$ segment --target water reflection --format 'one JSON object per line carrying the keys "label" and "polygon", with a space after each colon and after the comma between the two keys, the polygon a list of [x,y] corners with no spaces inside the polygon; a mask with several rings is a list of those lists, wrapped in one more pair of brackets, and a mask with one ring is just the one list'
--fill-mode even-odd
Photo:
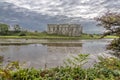
{"label": "water reflection", "polygon": [[7,59],[9,56],[10,58],[10,60],[19,60],[20,62],[24,62],[24,61],[26,62],[26,66],[29,67],[37,67],[35,68],[44,67],[46,63],[47,65],[47,67],[53,67],[58,66],[63,64],[63,61],[64,59],[72,54],[76,54],[74,55],[81,53],[95,54],[102,53],[106,51],[106,45],[111,41],[109,40],[79,40],[81,41],[77,41],[67,42],[67,41],[60,43],[62,42],[55,42],[38,44],[21,45],[0,45],[0,55],[5,55],[3,56]]}
{"label": "water reflection", "polygon": [[82,47],[82,43],[42,43],[42,45],[46,45],[50,47],[50,46],[55,47]]}

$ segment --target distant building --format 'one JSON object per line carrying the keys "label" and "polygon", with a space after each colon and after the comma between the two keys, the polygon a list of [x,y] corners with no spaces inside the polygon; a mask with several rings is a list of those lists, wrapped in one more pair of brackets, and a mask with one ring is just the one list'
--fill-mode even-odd
{"label": "distant building", "polygon": [[48,24],[48,31],[47,29],[48,34],[54,34],[61,35],[74,36],[80,36],[82,33],[82,29],[81,25],[77,24]]}

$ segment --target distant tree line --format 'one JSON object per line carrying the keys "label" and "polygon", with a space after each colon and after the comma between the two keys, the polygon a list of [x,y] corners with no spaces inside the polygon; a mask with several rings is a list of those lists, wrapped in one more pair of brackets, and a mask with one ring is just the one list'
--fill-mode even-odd
{"label": "distant tree line", "polygon": [[9,35],[18,34],[18,32],[20,36],[25,36],[25,34],[23,30],[22,29],[18,24],[13,26],[13,29],[10,29],[10,26],[7,24],[0,23],[0,35]]}
{"label": "distant tree line", "polygon": [[5,24],[0,24],[0,34],[3,35],[7,34],[9,30],[9,25]]}

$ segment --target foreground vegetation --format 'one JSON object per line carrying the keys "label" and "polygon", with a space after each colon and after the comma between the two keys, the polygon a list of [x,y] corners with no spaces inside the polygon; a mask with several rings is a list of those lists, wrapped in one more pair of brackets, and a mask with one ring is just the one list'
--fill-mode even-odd
{"label": "foreground vegetation", "polygon": [[[41,69],[37,70],[39,69],[29,68],[30,69],[26,68],[20,68],[19,63],[20,62],[13,62],[9,63],[6,67],[0,67],[0,80],[120,80],[120,60],[115,58],[109,57],[111,58],[105,58],[99,57],[100,62],[96,63],[93,68],[90,68],[86,69],[82,68],[83,64],[86,63],[88,55],[83,55],[81,54],[76,57],[75,57],[71,60],[72,59],[68,59],[67,62],[66,66],[62,67],[64,66],[48,69]],[[79,61],[79,65],[78,63]]]}

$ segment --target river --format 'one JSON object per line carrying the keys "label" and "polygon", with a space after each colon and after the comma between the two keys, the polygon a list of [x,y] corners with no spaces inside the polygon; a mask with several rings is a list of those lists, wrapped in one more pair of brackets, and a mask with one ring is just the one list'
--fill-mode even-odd
{"label": "river", "polygon": [[[72,55],[76,55],[81,53],[84,54],[88,54],[96,56],[97,54],[101,53],[105,53],[107,52],[106,47],[106,45],[110,43],[111,40],[109,39],[91,40],[48,40],[30,39],[29,40],[23,39],[0,39],[0,56],[4,56],[6,62],[7,61],[20,61],[20,63],[24,63],[23,66],[39,68],[44,68],[46,65],[49,68],[63,65],[64,60],[70,56]],[[17,44],[18,43],[20,44]],[[25,44],[26,43],[28,44]]]}

